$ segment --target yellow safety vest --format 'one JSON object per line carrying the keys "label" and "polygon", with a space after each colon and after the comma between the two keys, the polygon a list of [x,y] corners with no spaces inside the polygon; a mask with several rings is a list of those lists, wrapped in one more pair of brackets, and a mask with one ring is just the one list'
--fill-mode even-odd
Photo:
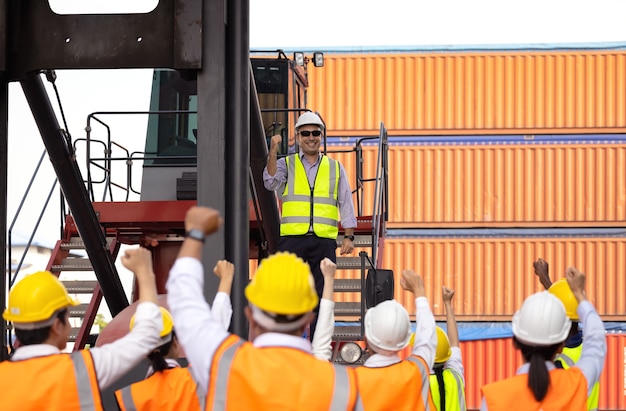
{"label": "yellow safety vest", "polygon": [[323,238],[336,239],[338,234],[338,187],[340,172],[339,163],[325,156],[321,158],[313,189],[310,187],[306,172],[298,154],[293,154],[285,158],[287,169],[287,182],[281,197],[282,203],[282,213],[280,231],[281,236],[303,235],[308,233],[311,227],[317,236]]}
{"label": "yellow safety vest", "polygon": [[[445,411],[467,411],[466,405],[464,386],[462,378],[457,373],[450,369],[443,369],[443,377],[445,389]],[[434,405],[437,411],[441,411],[439,385],[436,375],[432,374],[430,376],[430,391]]]}
{"label": "yellow safety vest", "polygon": [[[556,356],[555,361],[560,361],[564,369],[568,369],[573,366],[578,362],[582,353],[582,344],[572,348],[564,347],[561,353]],[[587,404],[587,410],[594,411],[598,411],[599,397],[599,382],[596,382],[591,393],[588,397]]]}

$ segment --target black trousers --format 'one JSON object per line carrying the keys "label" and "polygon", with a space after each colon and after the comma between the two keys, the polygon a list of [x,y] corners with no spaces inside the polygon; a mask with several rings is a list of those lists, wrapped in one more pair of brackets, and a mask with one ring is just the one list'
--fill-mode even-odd
{"label": "black trousers", "polygon": [[[314,235],[306,235],[304,236],[284,236],[280,238],[278,246],[280,251],[286,251],[294,253],[308,263],[314,278],[316,291],[320,299],[321,297],[324,285],[324,279],[320,267],[320,262],[327,257],[336,264],[336,251],[337,245],[336,240],[318,237]],[[317,322],[317,314],[319,311],[319,303],[315,310],[316,317],[312,320],[309,338],[312,339]]]}

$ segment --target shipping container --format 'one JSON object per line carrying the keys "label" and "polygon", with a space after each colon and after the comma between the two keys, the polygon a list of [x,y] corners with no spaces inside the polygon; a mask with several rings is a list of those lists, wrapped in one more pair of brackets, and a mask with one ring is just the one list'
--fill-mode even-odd
{"label": "shipping container", "polygon": [[626,132],[626,50],[602,50],[536,51],[521,50],[517,51],[424,51],[352,53],[325,53],[325,67],[308,70],[310,89],[308,106],[324,115],[329,134],[335,136],[376,135],[379,123],[384,121],[391,135],[422,135],[572,133],[622,133]]}
{"label": "shipping container", "polygon": [[[479,410],[481,401],[480,387],[488,383],[513,376],[523,361],[520,353],[514,348],[512,338],[460,342],[460,346],[462,353],[465,370],[466,388],[466,398],[468,410]],[[600,383],[599,410],[626,410],[626,372],[624,351],[626,344],[626,334],[607,334],[607,353],[604,370],[601,376]]]}
{"label": "shipping container", "polygon": [[[418,139],[392,141],[389,148],[389,228],[460,227],[600,227],[626,226],[626,139],[610,141],[611,135],[602,140],[571,143],[550,143],[546,140],[511,144],[477,141],[460,144],[420,144]],[[331,152],[347,147],[342,145],[331,145],[328,149],[332,157],[342,162],[348,173],[351,186],[356,187],[357,160],[354,152]],[[375,177],[377,146],[365,145],[363,149],[363,178],[370,179]],[[372,212],[374,195],[365,195],[360,204],[365,215]]]}
{"label": "shipping container", "polygon": [[[532,263],[540,257],[548,261],[552,281],[564,277],[567,266],[576,266],[587,274],[587,295],[605,321],[626,321],[626,240],[625,236],[611,237],[571,237],[561,238],[539,237],[470,237],[444,238],[435,236],[419,238],[389,238],[385,241],[383,263],[384,268],[393,270],[395,279],[395,298],[405,306],[410,313],[415,313],[413,295],[401,289],[399,281],[403,269],[412,269],[424,277],[428,297],[435,315],[440,320],[445,319],[440,289],[444,285],[457,290],[453,301],[456,314],[460,321],[509,321],[527,296],[543,289],[534,272]],[[337,278],[361,278],[358,270],[342,270],[337,273]],[[337,301],[359,301],[357,294],[335,294]],[[352,255],[358,255],[358,248]]]}

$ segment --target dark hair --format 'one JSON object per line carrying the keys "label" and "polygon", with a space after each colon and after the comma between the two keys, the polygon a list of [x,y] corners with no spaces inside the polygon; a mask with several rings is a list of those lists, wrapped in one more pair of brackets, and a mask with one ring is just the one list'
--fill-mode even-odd
{"label": "dark hair", "polygon": [[171,337],[170,341],[162,345],[154,350],[149,354],[148,353],[148,358],[151,362],[153,368],[155,372],[160,372],[166,369],[170,368],[165,359],[165,358],[169,353],[171,349],[172,344],[176,336],[174,330],[172,330]]}
{"label": "dark hair", "polygon": [[437,379],[440,398],[439,404],[440,404],[439,410],[444,411],[446,410],[445,387],[443,374],[444,368],[444,363],[440,364],[437,364],[433,369],[435,373]]}
{"label": "dark hair", "polygon": [[515,346],[521,350],[524,360],[529,363],[528,380],[528,386],[532,391],[536,401],[540,402],[545,398],[550,384],[550,376],[544,361],[552,361],[557,351],[562,343],[546,346],[533,346],[527,345],[514,338]]}
{"label": "dark hair", "polygon": [[[30,330],[22,329],[15,328],[15,334],[21,345],[30,345],[41,344],[47,340],[49,336],[52,325],[47,326]],[[53,316],[64,322],[68,311],[66,307],[56,312],[57,313]]]}

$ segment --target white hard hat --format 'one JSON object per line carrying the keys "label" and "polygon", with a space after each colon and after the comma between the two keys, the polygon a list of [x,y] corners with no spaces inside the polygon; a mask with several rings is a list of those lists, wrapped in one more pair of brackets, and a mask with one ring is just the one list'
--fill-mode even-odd
{"label": "white hard hat", "polygon": [[407,346],[411,336],[410,321],[408,313],[404,307],[394,300],[388,300],[380,303],[374,307],[368,310],[365,316],[365,335],[369,344],[374,350],[378,352],[382,350],[393,352],[399,351]]}
{"label": "white hard hat", "polygon": [[295,127],[297,131],[300,127],[304,125],[315,125],[319,126],[322,130],[325,128],[322,119],[318,115],[313,112],[307,111],[300,116],[297,121]]}
{"label": "white hard hat", "polygon": [[571,326],[571,322],[567,315],[564,307],[559,299],[547,291],[544,291],[533,294],[526,299],[519,310],[514,314],[512,322],[512,330],[514,335],[521,343],[533,346],[548,346],[560,343],[567,339]]}

